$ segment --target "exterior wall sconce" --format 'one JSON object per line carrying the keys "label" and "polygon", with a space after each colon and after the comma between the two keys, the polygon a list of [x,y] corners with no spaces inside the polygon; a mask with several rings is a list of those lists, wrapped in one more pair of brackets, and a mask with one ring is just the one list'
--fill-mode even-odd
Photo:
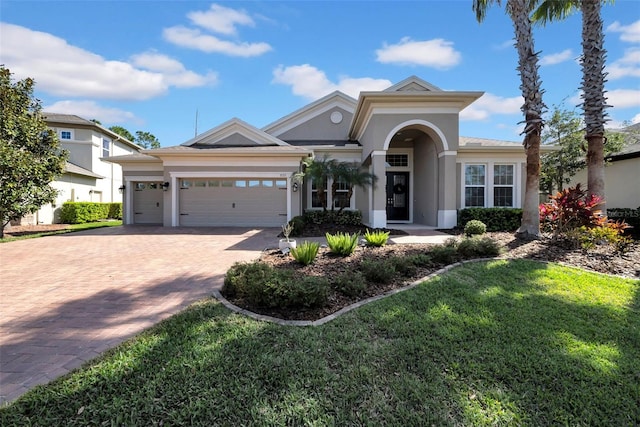
{"label": "exterior wall sconce", "polygon": [[295,192],[299,191],[298,190],[298,183],[296,182],[294,183],[293,183],[292,187],[292,191]]}
{"label": "exterior wall sconce", "polygon": [[94,191],[93,190],[89,190],[89,193],[90,195],[94,193]]}
{"label": "exterior wall sconce", "polygon": [[118,189],[120,194],[124,193],[124,191],[126,188],[126,186],[125,185],[121,185]]}
{"label": "exterior wall sconce", "polygon": [[170,183],[168,182],[163,182],[161,185],[163,189],[163,191],[167,191],[170,185]]}

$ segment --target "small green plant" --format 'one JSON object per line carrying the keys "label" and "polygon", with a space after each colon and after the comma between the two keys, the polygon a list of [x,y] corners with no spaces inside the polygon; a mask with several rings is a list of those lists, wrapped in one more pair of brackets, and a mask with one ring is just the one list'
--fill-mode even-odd
{"label": "small green plant", "polygon": [[368,245],[372,246],[379,247],[386,245],[390,234],[390,232],[388,231],[377,230],[371,231],[368,228],[365,232],[364,237]]}
{"label": "small green plant", "polygon": [[482,221],[476,220],[471,220],[467,222],[464,228],[464,234],[468,237],[475,235],[481,235],[486,233],[486,225]]}
{"label": "small green plant", "polygon": [[600,226],[590,228],[582,226],[569,236],[577,240],[581,248],[585,251],[593,250],[599,245],[611,245],[617,253],[622,255],[629,250],[633,243],[633,239],[622,234],[626,224],[607,221],[602,223]]}
{"label": "small green plant", "polygon": [[449,238],[444,244],[435,246],[429,253],[429,255],[433,261],[437,264],[447,265],[458,261],[459,257],[457,249],[458,245],[458,241],[454,238]]}
{"label": "small green plant", "polygon": [[389,260],[380,261],[378,260],[363,260],[360,266],[361,272],[368,281],[379,283],[389,283],[394,277],[396,273],[395,267],[393,261]]}
{"label": "small green plant", "polygon": [[263,262],[251,262],[247,263],[235,263],[226,273],[222,290],[226,295],[233,296],[237,295],[242,296],[246,295],[247,290],[251,283],[263,281],[274,274],[274,268]]}
{"label": "small green plant", "polygon": [[495,241],[488,237],[483,237],[475,236],[462,240],[458,245],[457,250],[458,254],[465,258],[491,257],[498,256],[501,252],[501,246]]}
{"label": "small green plant", "polygon": [[306,266],[312,263],[316,258],[320,245],[318,242],[306,241],[299,245],[295,248],[291,248],[290,252],[292,257],[299,263]]}
{"label": "small green plant", "polygon": [[305,276],[290,281],[287,285],[286,294],[286,298],[284,302],[284,306],[293,307],[321,307],[327,304],[330,286],[329,282],[326,278],[315,276]]}
{"label": "small green plant", "polygon": [[359,236],[360,235],[356,233],[352,235],[348,233],[343,233],[339,232],[335,234],[326,233],[325,235],[327,242],[327,244],[331,252],[341,256],[348,256],[352,254],[357,246]]}
{"label": "small green plant", "polygon": [[393,265],[396,272],[403,276],[407,277],[411,277],[415,275],[417,268],[410,258],[406,257],[394,257],[389,259]]}
{"label": "small green plant", "polygon": [[361,272],[357,271],[348,271],[343,273],[334,279],[333,286],[336,290],[347,296],[354,297],[363,295],[366,291],[367,285],[365,278]]}
{"label": "small green plant", "polygon": [[416,255],[411,255],[405,258],[414,265],[418,267],[426,267],[430,266],[434,263],[433,262],[430,255],[424,254],[414,254]]}

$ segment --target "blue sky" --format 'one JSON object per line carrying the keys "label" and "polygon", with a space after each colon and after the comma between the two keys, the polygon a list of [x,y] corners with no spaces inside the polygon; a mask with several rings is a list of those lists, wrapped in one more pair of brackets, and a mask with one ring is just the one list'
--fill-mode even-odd
{"label": "blue sky", "polygon": [[[155,134],[163,146],[178,145],[194,136],[197,110],[199,134],[236,116],[260,128],[337,89],[356,97],[360,90],[381,90],[414,74],[444,90],[483,91],[485,95],[461,113],[461,135],[521,142],[521,100],[512,25],[503,8],[493,6],[483,24],[476,23],[470,0],[378,1],[264,1],[242,2],[160,1],[56,1],[2,0],[0,7],[0,62],[13,72],[15,78],[33,77],[36,81],[36,94],[47,111],[74,114],[89,119],[99,119],[104,126],[120,125],[131,131],[144,130]],[[619,127],[623,122],[640,123],[640,0],[619,0],[603,8],[608,79],[609,127]],[[567,20],[534,29],[535,44],[540,56],[545,105],[579,110],[581,18],[578,13]]]}

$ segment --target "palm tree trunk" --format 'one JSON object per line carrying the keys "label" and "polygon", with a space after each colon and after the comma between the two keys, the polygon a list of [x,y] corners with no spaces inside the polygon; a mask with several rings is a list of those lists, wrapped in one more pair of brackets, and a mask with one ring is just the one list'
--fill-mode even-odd
{"label": "palm tree trunk", "polygon": [[599,196],[604,200],[598,207],[604,211],[606,208],[605,204],[604,155],[604,126],[607,120],[605,110],[608,106],[606,102],[604,84],[606,75],[604,71],[606,56],[604,45],[603,23],[600,12],[601,6],[601,0],[583,0],[581,4],[582,16],[582,42],[583,52],[581,60],[583,79],[581,88],[583,92],[583,106],[586,131],[586,139],[588,144],[587,155],[587,188],[589,196],[594,195]]}
{"label": "palm tree trunk", "polygon": [[527,160],[527,170],[522,223],[515,235],[528,238],[538,238],[540,225],[539,214],[540,142],[543,123],[542,111],[545,107],[542,98],[543,91],[538,71],[538,59],[535,50],[527,0],[509,0],[507,4],[507,10],[513,22],[519,61],[518,68],[521,80],[521,87],[524,103],[521,108],[525,117],[525,136],[523,144],[525,148]]}

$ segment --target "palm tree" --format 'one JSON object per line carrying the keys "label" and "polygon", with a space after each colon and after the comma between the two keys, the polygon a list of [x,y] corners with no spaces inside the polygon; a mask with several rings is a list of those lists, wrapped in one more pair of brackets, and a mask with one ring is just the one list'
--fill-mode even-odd
{"label": "palm tree", "polygon": [[[538,238],[540,225],[538,208],[539,202],[540,162],[540,151],[541,133],[544,123],[542,117],[543,111],[546,107],[542,100],[543,91],[538,71],[538,57],[534,47],[534,42],[529,14],[536,5],[537,0],[507,0],[506,10],[513,22],[516,42],[515,46],[518,53],[518,70],[521,80],[520,88],[524,99],[524,103],[521,109],[525,117],[524,139],[523,143],[526,153],[527,170],[522,222],[516,234],[523,237]],[[473,0],[473,9],[479,22],[484,20],[488,7],[494,3],[501,4],[500,0]]]}
{"label": "palm tree", "polygon": [[337,162],[335,159],[330,159],[328,155],[326,155],[319,160],[312,157],[305,158],[302,162],[302,171],[295,174],[293,178],[295,182],[302,182],[305,178],[310,179],[315,184],[317,192],[317,196],[325,212],[327,209],[327,204],[326,189],[328,178],[331,174]]}
{"label": "palm tree", "polygon": [[[340,183],[346,184],[347,190],[345,197],[340,199],[340,207],[338,213],[342,212],[353,195],[353,191],[354,187],[360,187],[364,189],[375,184],[378,177],[356,163],[337,162],[332,165],[331,175],[333,179],[332,186],[332,200],[336,201]],[[335,203],[331,205],[334,210]]]}
{"label": "palm tree", "polygon": [[554,19],[562,19],[579,9],[582,13],[582,44],[583,52],[580,60],[583,74],[581,87],[582,91],[584,118],[586,130],[585,138],[587,142],[587,188],[589,196],[598,196],[604,201],[598,206],[601,210],[605,211],[604,150],[606,140],[604,127],[607,120],[605,109],[610,106],[606,104],[604,84],[606,75],[604,71],[606,58],[606,52],[604,45],[603,23],[600,12],[602,3],[614,3],[614,0],[545,0],[533,14],[533,19],[543,24]]}

